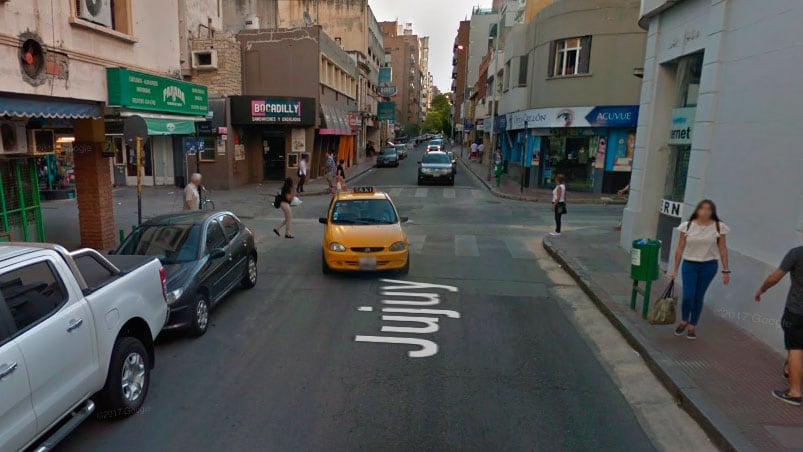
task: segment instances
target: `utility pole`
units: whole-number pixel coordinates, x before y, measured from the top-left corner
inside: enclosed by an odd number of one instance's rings
[[[501,37],[501,27],[503,18],[507,8],[507,2],[502,7],[498,15],[494,48],[494,59],[493,88],[491,118],[492,123],[490,135],[491,152],[496,152],[495,135],[496,117],[497,109],[496,105],[497,101],[497,86],[499,82],[498,77],[498,63],[499,41]],[[493,163],[494,159],[489,158],[487,180],[490,181],[493,173]]]

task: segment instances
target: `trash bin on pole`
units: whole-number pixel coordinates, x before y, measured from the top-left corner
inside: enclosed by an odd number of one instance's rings
[[[652,282],[658,279],[660,274],[659,260],[661,245],[661,241],[650,239],[639,239],[632,242],[631,257],[631,277],[633,281],[633,288],[631,296],[631,309],[636,310],[636,301],[639,282],[645,282],[644,299],[642,313],[642,317],[646,319],[648,314],[651,289]]]

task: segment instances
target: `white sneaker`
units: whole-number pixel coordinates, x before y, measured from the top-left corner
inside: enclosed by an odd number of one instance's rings
[[[554,236],[561,236],[561,233],[557,232],[550,232],[549,235]]]

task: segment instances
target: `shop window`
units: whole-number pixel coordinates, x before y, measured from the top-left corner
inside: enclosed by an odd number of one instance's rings
[[[591,38],[590,36],[585,36],[560,40],[552,42],[550,48],[550,60],[552,63],[549,67],[549,77],[556,77],[569,76],[589,73]]]
[[[528,68],[528,55],[519,56],[518,86],[523,87],[527,86]]]
[[[216,145],[214,136],[204,136],[199,138],[199,140],[202,140],[204,144],[204,148],[201,152],[201,161],[214,161],[216,154]]]
[[[74,23],[85,25],[98,30],[108,29],[126,35],[133,35],[132,17],[131,8],[133,0],[111,0],[107,1],[85,0],[74,0],[74,13],[75,18]]]

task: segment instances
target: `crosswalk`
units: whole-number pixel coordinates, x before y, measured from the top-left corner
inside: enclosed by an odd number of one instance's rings
[[[481,199],[489,196],[487,191],[476,189],[454,187],[456,188],[434,186],[428,187],[399,187],[385,188],[384,191],[389,194],[392,199],[408,198],[427,199],[440,198],[448,200],[462,200],[460,199],[474,200]]]
[[[451,236],[445,234],[438,233],[434,234],[408,234],[411,254],[427,256],[446,256],[458,258],[478,258],[485,259],[490,257],[497,258],[501,257],[519,260],[534,260],[544,253],[541,242],[544,234],[536,234],[532,236],[517,236],[500,238],[495,236],[487,236],[464,234],[459,234]]]

